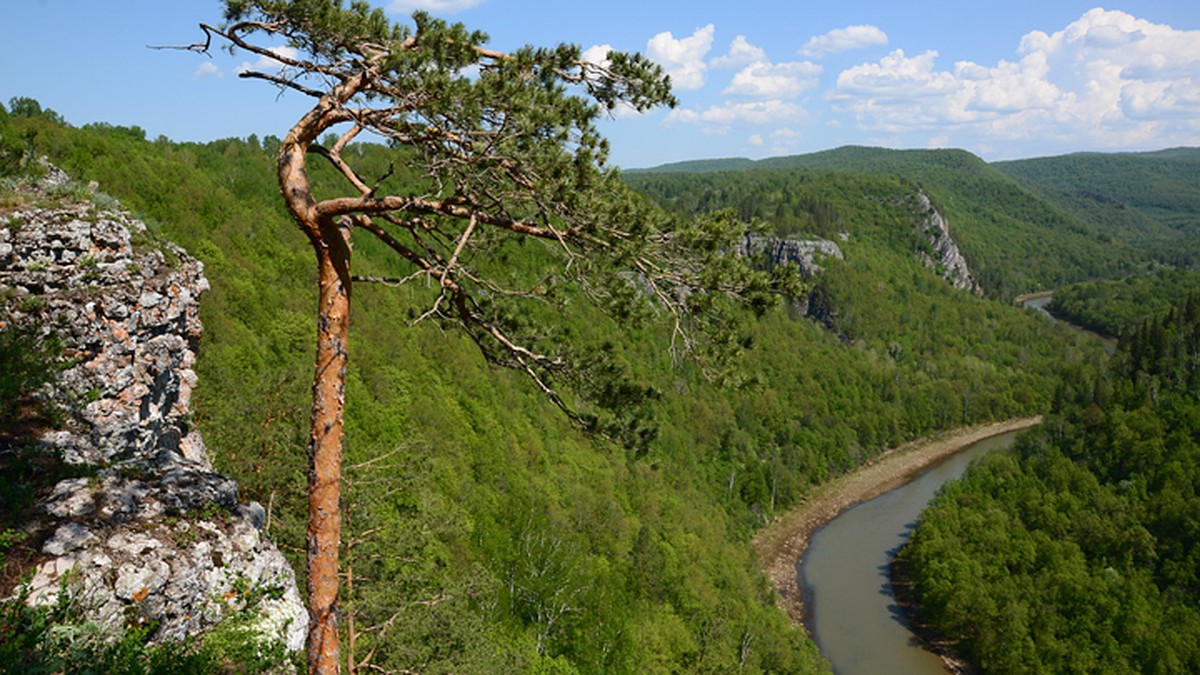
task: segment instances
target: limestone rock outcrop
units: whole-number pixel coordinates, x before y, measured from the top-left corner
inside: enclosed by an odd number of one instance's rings
[[[760,261],[768,268],[795,263],[804,279],[811,280],[823,270],[821,263],[830,258],[844,260],[843,254],[837,243],[822,239],[795,239],[775,237],[748,236],[738,244],[737,253]],[[792,299],[792,305],[800,315],[814,316],[813,312],[812,295],[808,293]]]
[[[922,192],[918,192],[916,196],[918,208],[923,220],[920,226],[927,239],[932,251],[932,255],[923,251],[918,254],[927,267],[936,271],[956,288],[978,295],[982,295],[982,288],[972,274],[966,259],[951,236],[948,223],[944,217],[933,205],[930,199]]]
[[[804,278],[809,279],[817,275],[822,269],[819,262],[827,258],[844,259],[839,246],[834,242],[822,239],[793,239],[774,237],[748,236],[738,245],[738,254],[754,258],[765,254],[767,264],[772,267],[789,263],[796,264]]]
[[[46,178],[29,189],[18,205],[0,209],[0,316],[14,324],[59,335],[68,365],[40,395],[64,412],[65,423],[33,440],[75,468],[75,477],[59,481],[41,499],[25,533],[41,546],[29,601],[52,602],[67,574],[73,591],[86,595],[90,618],[109,625],[133,620],[154,622],[153,639],[181,639],[208,629],[250,600],[258,602],[258,626],[267,638],[283,640],[290,649],[302,649],[308,620],[290,566],[274,545],[260,535],[265,513],[257,503],[239,504],[237,483],[213,470],[200,434],[190,421],[190,397],[197,378],[192,368],[201,335],[198,296],[208,288],[201,263],[155,236],[111,200],[69,180],[51,167]]]

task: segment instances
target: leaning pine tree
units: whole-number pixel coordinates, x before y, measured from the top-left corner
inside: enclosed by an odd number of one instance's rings
[[[309,521],[307,543],[308,664],[311,673],[335,673],[339,668],[337,614],[343,412],[349,341],[350,296],[352,281],[421,282],[436,289],[422,318],[459,326],[473,339],[488,360],[521,370],[577,423],[601,433],[635,442],[646,430],[615,413],[622,395],[638,392],[599,384],[603,363],[571,358],[568,345],[546,337],[548,332],[519,319],[521,302],[554,303],[565,287],[627,321],[651,310],[674,321],[673,349],[719,355],[737,346],[722,308],[735,297],[761,309],[794,275],[757,273],[730,253],[746,229],[725,216],[677,224],[633,195],[605,164],[607,146],[593,124],[599,116],[624,105],[640,111],[676,103],[662,69],[640,56],[611,51],[602,64],[583,61],[579,47],[530,48],[505,54],[485,48],[486,36],[417,12],[412,27],[394,24],[365,2],[334,0],[226,0],[225,24],[201,26],[208,38],[191,49],[207,53],[213,39],[277,62],[282,69],[241,74],[312,98],[314,106],[289,129],[278,153],[278,182],[287,208],[314,249],[318,271],[317,344],[309,445]],[[382,138],[419,178],[420,189],[391,194],[384,176],[367,176],[357,171],[347,145],[360,136]],[[411,274],[394,278],[356,277],[351,272],[352,239],[356,236],[375,237],[407,264]],[[516,280],[497,255],[515,240],[540,242],[539,260],[545,261],[535,279]],[[347,186],[341,195],[317,198],[307,165],[315,157],[333,167]],[[595,404],[570,405],[559,391],[570,386],[584,400],[593,392]]]

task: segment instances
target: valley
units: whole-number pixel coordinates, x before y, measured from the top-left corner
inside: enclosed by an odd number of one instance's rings
[[[357,282],[351,307],[355,329],[346,383],[345,564],[354,576],[340,601],[355,630],[355,649],[381,668],[466,672],[821,672],[830,666],[794,621],[799,593],[784,588],[809,524],[911,474],[964,441],[961,431],[984,436],[1047,416],[1062,431],[1091,419],[1066,404],[1112,387],[1110,358],[1094,341],[1009,302],[1021,292],[1183,272],[1197,263],[1190,203],[1136,201],[1099,168],[1086,186],[1049,180],[1057,159],[995,166],[963,151],[898,151],[856,147],[764,162],[712,162],[624,174],[624,182],[668,221],[721,211],[758,224],[746,254],[767,269],[809,255],[801,292],[770,306],[729,309],[731,337],[717,373],[671,355],[671,324],[652,309],[617,316],[589,304],[578,287],[510,318],[515,325],[547,327],[540,338],[577,348],[570,357],[601,368],[620,388],[568,381],[564,390],[632,443],[581,430],[521,374],[489,365],[471,339],[421,315],[433,296],[428,288]],[[140,129],[100,123],[76,127],[29,103],[0,113],[0,139],[22,139],[5,157],[45,156],[84,186],[91,180],[146,224],[147,236],[175,242],[200,261],[211,284],[199,307],[205,333],[196,354],[193,424],[202,431],[215,468],[238,481],[240,499],[266,508],[262,536],[274,542],[299,574],[304,569],[306,436],[312,348],[313,254],[282,208],[272,173],[280,139],[249,137],[195,144],[147,138]],[[363,142],[345,150],[387,189],[423,189],[421,176],[377,145]],[[354,239],[355,270],[364,277],[399,278],[412,272],[376,240]],[[546,268],[542,245],[496,243],[482,263],[535,275]],[[1170,161],[1170,172],[1197,172],[1200,151],[1118,158],[1136,162]],[[1135,563],[1147,559],[1146,544],[1105,541]],[[342,177],[324,165],[312,172],[318,191],[329,191]],[[1170,568],[1173,592],[1188,597],[1189,581]],[[36,314],[36,303],[11,297],[8,310]],[[0,192],[2,209],[15,209],[12,190]],[[1081,168],[1111,157],[1072,157]],[[1157,487],[1183,478],[1156,474]],[[1114,473],[1115,485],[1140,479]]]
[[[756,534],[753,543],[765,570],[780,594],[780,605],[797,624],[804,624],[807,614],[803,601],[804,593],[798,580],[797,569],[807,550],[813,534],[850,508],[873,499],[911,481],[918,474],[960,453],[965,449],[983,440],[1025,429],[1042,422],[1039,416],[950,431],[929,439],[921,439],[887,451],[868,464],[820,486],[800,505],[779,517]]]

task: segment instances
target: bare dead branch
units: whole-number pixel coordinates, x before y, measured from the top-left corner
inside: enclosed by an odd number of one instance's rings
[[[238,77],[248,79],[261,79],[272,83],[280,87],[294,90],[314,98],[321,98],[324,94],[321,92],[302,85],[293,79],[285,78],[280,76],[258,71],[247,71],[238,72]]]
[[[372,191],[351,167],[342,159],[340,152],[345,144],[346,137],[356,133],[362,127],[355,125],[348,133],[338,140],[333,149],[327,149],[319,144],[314,143],[309,146],[310,151],[326,159],[364,196],[370,195]]]
[[[204,33],[205,37],[205,41],[186,45],[148,45],[147,48],[158,50],[178,50],[191,51],[211,57],[210,49],[214,30],[206,24],[200,22],[199,26]]]
[[[406,277],[384,277],[357,275],[353,275],[351,278],[353,282],[374,283],[395,287],[406,284],[418,278],[428,276],[423,272],[419,272]]]
[[[384,454],[375,456],[370,459],[363,462],[345,467],[349,470],[359,470],[369,468],[378,463],[398,454],[402,451],[406,451],[410,448],[398,447]]]

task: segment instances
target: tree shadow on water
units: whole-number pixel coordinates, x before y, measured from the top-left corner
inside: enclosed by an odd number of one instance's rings
[[[890,618],[911,633],[908,641],[909,646],[931,649],[929,642],[921,636],[922,628],[914,619],[915,598],[912,594],[911,583],[911,570],[899,554],[910,539],[916,525],[915,520],[903,525],[904,536],[901,544],[887,551],[887,562],[877,568],[884,581],[880,586],[879,593],[894,600],[886,605]]]

